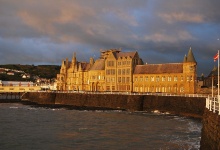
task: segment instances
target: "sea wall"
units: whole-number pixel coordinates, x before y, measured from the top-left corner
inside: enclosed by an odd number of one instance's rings
[[[144,96],[143,106],[143,110],[147,111],[150,110],[150,111],[154,110],[158,110],[164,112],[169,112],[173,114],[176,114],[185,116],[189,116],[198,118],[202,118],[203,112],[204,114],[205,102],[205,98],[197,97],[190,97],[172,96],[163,96],[151,95],[148,95]]]
[[[110,109],[119,109],[131,111],[152,111],[156,110],[164,112],[169,112],[173,114],[177,114],[187,116],[197,117],[202,118],[205,106],[205,98],[191,97],[166,96],[148,95],[129,95],[107,94],[95,94],[73,93],[57,93],[35,92],[31,92],[25,94],[22,98],[39,104],[49,104],[74,106],[78,107]]]
[[[203,126],[201,136],[200,149],[203,150],[220,150],[220,115],[217,114],[210,111],[206,108],[204,112],[203,119]]]
[[[55,104],[56,93],[42,92],[29,92],[25,93],[22,97],[22,100],[33,102],[37,104],[43,104],[47,105],[50,104],[52,104],[50,105]]]

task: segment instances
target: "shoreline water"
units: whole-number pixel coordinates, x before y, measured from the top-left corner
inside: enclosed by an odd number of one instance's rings
[[[201,129],[201,121],[194,119],[174,115],[166,113],[160,113],[157,111],[149,113],[147,112],[134,112],[111,110],[71,110],[64,108],[54,108],[42,107],[37,105],[33,105],[13,104],[5,104],[1,103],[1,112],[3,115],[3,124],[0,126],[8,128],[2,135],[0,143],[7,149],[11,149],[20,148],[29,149],[37,148],[41,149],[45,147],[49,149],[72,149],[70,148],[87,149],[154,149],[199,149],[199,144]],[[5,139],[4,135],[8,135]],[[13,135],[13,139],[9,137]]]

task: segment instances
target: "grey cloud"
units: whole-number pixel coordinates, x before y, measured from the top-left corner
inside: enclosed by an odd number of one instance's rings
[[[110,1],[104,0],[64,0],[60,1],[54,0],[40,1],[24,0],[15,1],[11,0],[0,0],[0,55],[4,56],[0,63],[33,63],[37,64],[42,63],[61,64],[61,60],[67,57],[71,58],[73,52],[76,51],[78,60],[88,60],[91,55],[98,58],[100,49],[115,48],[121,48],[125,51],[137,50],[146,63],[156,63],[181,62],[184,56],[188,51],[191,46],[199,65],[198,75],[202,72],[208,74],[212,67],[212,58],[219,48],[220,44],[217,40],[220,36],[219,18],[220,12],[218,7],[220,2],[217,0],[208,1],[204,0],[180,1],[172,0],[160,1],[162,0],[114,0]]]

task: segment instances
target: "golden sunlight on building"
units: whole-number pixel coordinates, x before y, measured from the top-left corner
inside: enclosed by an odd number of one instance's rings
[[[101,51],[100,58],[95,61],[92,57],[89,63],[85,62],[78,62],[76,59],[76,54],[74,53],[71,63],[67,59],[62,61],[60,72],[57,76],[57,90],[64,90],[87,91],[91,91],[102,92],[106,91],[117,92],[154,92],[171,93],[182,94],[186,93],[188,94],[192,94],[196,92],[196,70],[197,64],[192,51],[190,47],[187,57],[185,55],[183,62],[179,63],[155,64],[143,64],[142,60],[139,56],[137,51],[131,52],[123,52],[119,49],[110,49],[105,51]]]

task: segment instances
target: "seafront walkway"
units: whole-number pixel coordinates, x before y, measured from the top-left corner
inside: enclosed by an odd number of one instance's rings
[[[140,93],[134,92],[98,92],[82,91],[57,91],[54,93],[77,93],[92,94],[109,94],[124,95],[150,95],[165,96],[171,96],[186,97],[208,97],[208,95],[206,94],[180,94],[164,93],[158,93],[142,92],[138,92]],[[38,91],[41,92],[47,92],[45,91]]]
[[[142,92],[136,93],[138,92],[99,92],[83,91],[29,91],[27,92],[31,92],[48,93],[73,93],[90,94],[106,94],[123,95],[148,95],[165,96],[170,96],[187,97],[209,97],[209,95],[205,94],[180,94],[164,93],[154,93],[146,92]],[[21,97],[25,94],[23,93],[28,93],[26,92],[0,92],[0,99],[14,99],[21,99]]]

